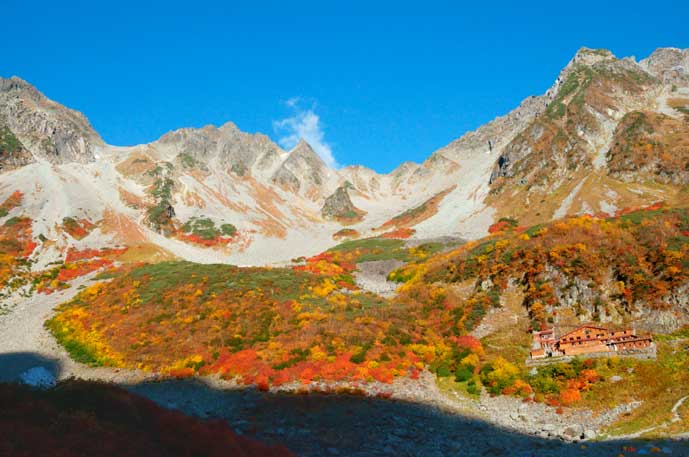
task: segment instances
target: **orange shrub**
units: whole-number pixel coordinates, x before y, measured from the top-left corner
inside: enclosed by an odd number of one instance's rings
[[[411,228],[402,227],[385,233],[381,235],[381,238],[392,239],[406,239],[410,237],[416,233],[416,230]]]
[[[559,397],[559,401],[562,405],[567,406],[571,405],[581,400],[581,395],[580,391],[574,388],[568,388],[560,392]]]

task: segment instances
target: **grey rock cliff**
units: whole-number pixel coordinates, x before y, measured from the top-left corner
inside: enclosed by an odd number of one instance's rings
[[[358,217],[358,212],[351,200],[348,193],[348,188],[352,185],[347,182],[345,185],[338,187],[334,193],[327,197],[321,210],[321,214],[324,219],[336,219],[340,218],[351,219]]]
[[[85,163],[95,160],[95,150],[105,144],[83,115],[50,100],[28,83],[17,77],[6,79],[0,77],[0,124],[4,124],[18,139],[26,150],[31,152],[33,159],[44,159],[55,164],[74,162]]]
[[[262,171],[270,169],[279,159],[280,155],[283,151],[264,134],[251,134],[240,131],[235,124],[229,122],[220,127],[208,126],[199,129],[191,128],[184,128],[176,130],[165,135],[158,140],[158,144],[174,149],[181,154],[187,154],[199,162],[212,167],[219,167],[240,176],[251,176],[260,175]]]

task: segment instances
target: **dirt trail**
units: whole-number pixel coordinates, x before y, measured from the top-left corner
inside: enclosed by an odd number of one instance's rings
[[[669,420],[661,424],[651,427],[644,429],[634,433],[621,436],[620,438],[625,439],[639,438],[651,432],[662,429],[674,423],[678,422],[682,420],[682,418],[679,413],[679,409],[686,400],[689,399],[689,394],[679,399],[673,406],[672,411],[673,417]],[[689,437],[689,433],[684,433],[676,436],[676,438],[685,438]]]

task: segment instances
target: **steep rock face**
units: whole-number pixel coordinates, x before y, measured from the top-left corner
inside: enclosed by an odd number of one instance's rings
[[[349,197],[348,190],[351,186],[351,184],[347,182],[345,185],[338,187],[334,193],[327,197],[321,211],[321,214],[324,219],[331,220],[353,220],[359,218],[360,212],[354,205]]]
[[[655,51],[647,58],[639,62],[640,66],[650,73],[656,76],[665,83],[676,84],[685,84],[689,82],[689,49],[665,48],[660,48]]]
[[[102,140],[82,114],[64,107],[48,99],[31,85],[16,77],[6,79],[0,77],[0,120],[19,140],[28,151],[37,159],[43,159],[55,164],[60,164],[72,162],[86,163],[94,161],[96,149],[104,145]]]
[[[507,144],[535,118],[547,108],[548,96],[532,96],[527,98],[515,109],[506,115],[499,117],[479,128],[466,134],[437,151],[433,155],[441,155],[456,162],[460,162],[468,156],[480,156],[489,157],[493,154],[500,151]]]
[[[296,193],[299,192],[311,199],[315,200],[321,197],[326,183],[330,174],[327,166],[311,147],[311,146],[302,139],[290,153],[286,160],[282,163],[273,176],[273,182],[284,188]]]
[[[669,170],[684,170],[681,122],[686,118],[685,109],[689,110],[689,85],[676,81],[671,84],[663,81],[660,76],[668,64],[656,63],[652,72],[649,65],[635,62],[633,58],[618,59],[608,51],[583,48],[565,67],[554,85],[545,93],[546,109],[531,120],[504,148],[497,157],[490,176],[490,193],[484,202],[496,210],[495,217],[513,217],[525,224],[533,224],[568,215],[605,213],[613,214],[620,208],[648,205],[661,199],[675,205],[681,201],[682,172]],[[657,133],[644,138],[655,143],[652,150],[644,152],[639,141],[620,141],[621,136],[630,135],[627,116],[635,112],[662,114],[667,117],[651,116]],[[652,181],[668,185],[661,189],[653,186]],[[628,166],[635,161],[639,163],[634,167]],[[623,155],[620,146],[627,150]]]
[[[647,106],[650,102],[649,92],[656,84],[655,78],[629,59],[616,59],[609,51],[581,49],[562,72],[555,85],[549,92],[553,94],[543,115],[538,117],[508,144],[498,160],[491,176],[494,191],[500,192],[502,183],[498,178],[516,178],[523,184],[534,186],[544,186],[552,177],[573,172],[580,168],[591,168],[598,148],[608,142],[618,119],[631,109]]]
[[[208,126],[198,129],[185,128],[171,132],[163,136],[158,142],[162,146],[173,150],[179,153],[188,155],[198,162],[215,167],[219,167],[233,173],[238,176],[250,176],[261,177],[273,169],[283,151],[265,135],[259,134],[251,134],[240,131],[235,124],[228,122],[219,128]]]
[[[267,170],[271,170],[278,160],[283,151],[265,135],[261,134],[256,134],[252,135],[241,132],[233,123],[227,123],[219,129],[223,133],[220,145],[220,153],[221,159],[231,171],[239,176],[243,176],[249,174],[261,176]]]
[[[643,181],[649,179],[658,182],[679,185],[685,185],[689,183],[689,122],[672,118],[667,115],[649,112],[634,111],[626,115],[617,127],[611,148],[607,154],[607,159],[609,174],[614,177],[626,181]]]
[[[420,168],[419,164],[412,162],[408,161],[401,164],[391,172],[390,172],[388,176],[391,181],[391,187],[396,190],[400,189],[404,184],[408,182],[410,177]]]
[[[220,132],[215,126],[206,126],[200,129],[188,128],[183,128],[168,133],[162,136],[157,142],[160,146],[171,148],[176,152],[189,155],[198,161],[207,162],[217,153],[218,144],[220,137]]]

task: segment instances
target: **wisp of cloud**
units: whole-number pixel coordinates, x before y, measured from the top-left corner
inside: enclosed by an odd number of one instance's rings
[[[303,138],[323,160],[330,167],[337,169],[338,165],[333,155],[331,146],[324,139],[324,132],[319,117],[314,111],[315,105],[305,109],[300,106],[301,99],[297,97],[289,99],[284,103],[294,111],[293,116],[273,122],[273,127],[276,133],[280,136],[278,141],[281,146],[287,149],[292,149],[298,144],[299,140]]]

